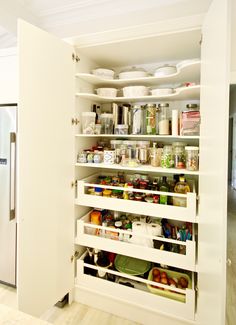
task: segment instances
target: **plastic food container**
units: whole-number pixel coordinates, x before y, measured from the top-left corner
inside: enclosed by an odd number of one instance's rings
[[[123,88],[123,96],[126,97],[130,98],[133,97],[140,97],[147,96],[149,93],[149,91],[147,87],[145,86],[128,86]]]
[[[145,71],[139,68],[136,68],[134,67],[130,69],[131,70],[124,71],[120,73],[119,74],[119,79],[130,79],[143,78],[148,76],[148,73]]]
[[[113,114],[108,113],[104,113],[100,115],[101,127],[101,134],[113,134]]]
[[[101,78],[109,80],[114,79],[114,71],[110,69],[98,68],[92,71],[93,74]]]
[[[176,66],[164,65],[164,66],[157,68],[154,74],[155,77],[158,77],[171,75],[177,73],[177,69]]]
[[[154,96],[163,96],[172,94],[175,91],[171,88],[156,88],[151,90],[151,94]]]
[[[115,88],[99,88],[97,89],[96,89],[98,96],[105,97],[113,98],[117,96],[117,94],[118,90]]]
[[[199,135],[200,131],[200,114],[198,105],[194,104],[190,104],[186,105],[186,111],[183,111],[182,114],[181,133],[181,135],[191,136],[195,136]]]
[[[163,290],[162,288],[159,289],[148,284],[147,285],[147,289],[148,287],[149,291],[155,294],[168,298],[178,301],[183,302],[186,300],[185,295],[172,291],[167,290]],[[153,281],[154,281],[153,276],[153,271],[154,269],[158,269],[160,272],[164,272],[167,274],[168,278],[176,279],[178,280],[182,277],[188,281],[188,288],[191,289],[192,289],[192,282],[190,278],[187,274],[168,270],[169,269],[156,268],[156,267],[151,269],[148,276],[148,280]],[[157,281],[157,285],[158,287],[158,283]]]
[[[92,112],[82,112],[82,130],[83,134],[94,134],[95,130],[95,123],[96,113]]]
[[[132,275],[140,275],[144,274],[148,271],[149,271],[151,267],[151,263],[148,261],[137,259],[135,258],[122,255],[117,255],[114,263],[116,269],[120,272]]]
[[[121,140],[112,140],[110,141],[111,147],[111,149],[116,149],[120,147],[123,143],[123,141]]]
[[[127,135],[128,133],[128,125],[123,124],[119,124],[115,126],[114,130],[114,134],[123,135]]]
[[[199,168],[199,162],[198,158],[199,154],[199,147],[190,146],[186,146],[185,148],[186,154],[186,169],[192,171],[197,171]]]

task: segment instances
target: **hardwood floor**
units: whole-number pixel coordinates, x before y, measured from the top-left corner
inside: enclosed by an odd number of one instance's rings
[[[75,302],[61,309],[55,307],[51,308],[42,318],[52,324],[59,325],[91,325],[95,324],[110,325],[137,325],[137,323],[132,322],[84,305]],[[229,189],[228,212],[228,231],[227,256],[232,262],[231,266],[227,267],[227,294],[226,317],[226,325],[234,325],[236,317],[236,243],[236,191]],[[16,290],[13,288],[0,284],[0,304],[6,305],[13,308],[17,309]],[[0,325],[1,324],[1,317],[0,320]],[[10,321],[9,324],[13,324]]]

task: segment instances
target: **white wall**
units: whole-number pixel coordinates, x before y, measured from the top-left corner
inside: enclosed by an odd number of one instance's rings
[[[13,103],[17,103],[18,101],[18,74],[16,49],[7,49],[5,50],[1,50],[0,53],[0,104]]]

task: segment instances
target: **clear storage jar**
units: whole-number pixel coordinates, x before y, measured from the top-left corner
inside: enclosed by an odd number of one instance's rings
[[[169,125],[169,104],[167,103],[161,103],[159,104],[158,105],[158,112],[159,110],[158,119],[158,124],[159,134],[162,135],[168,135],[170,134]]]
[[[128,133],[128,125],[123,124],[119,124],[115,126],[114,130],[114,134],[123,135],[127,135]]]
[[[146,116],[145,126],[146,130],[146,134],[155,135],[156,133],[156,109],[157,111],[156,104],[151,103],[153,104],[147,104],[145,108],[146,108],[145,114]]]
[[[187,146],[185,147],[186,155],[186,169],[192,171],[197,171],[199,168],[199,147],[193,146]]]
[[[166,168],[170,168],[174,167],[174,166],[173,149],[171,145],[165,145],[163,149],[161,160],[161,167]]]
[[[150,149],[150,162],[151,166],[156,167],[160,167],[161,165],[162,150],[163,150],[162,148],[158,148],[156,147],[156,143],[153,143],[153,147],[151,148]]]
[[[92,112],[82,112],[82,133],[85,134],[94,134],[95,132],[95,123],[96,113]]]
[[[145,111],[143,106],[139,105],[136,105],[132,106],[130,111],[131,113],[131,134],[144,134],[144,113]]]
[[[185,149],[186,143],[179,142],[175,142],[172,144],[173,148],[174,162],[174,167],[180,169],[185,168],[186,164],[186,160]]]
[[[104,113],[100,115],[101,127],[101,134],[113,134],[113,114],[108,113]]]

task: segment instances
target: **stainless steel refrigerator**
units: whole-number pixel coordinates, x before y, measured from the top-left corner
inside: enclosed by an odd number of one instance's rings
[[[0,104],[0,282],[16,286],[16,237],[17,235],[15,209],[15,201],[16,194],[15,190],[16,176],[16,139],[17,117],[17,104]]]

